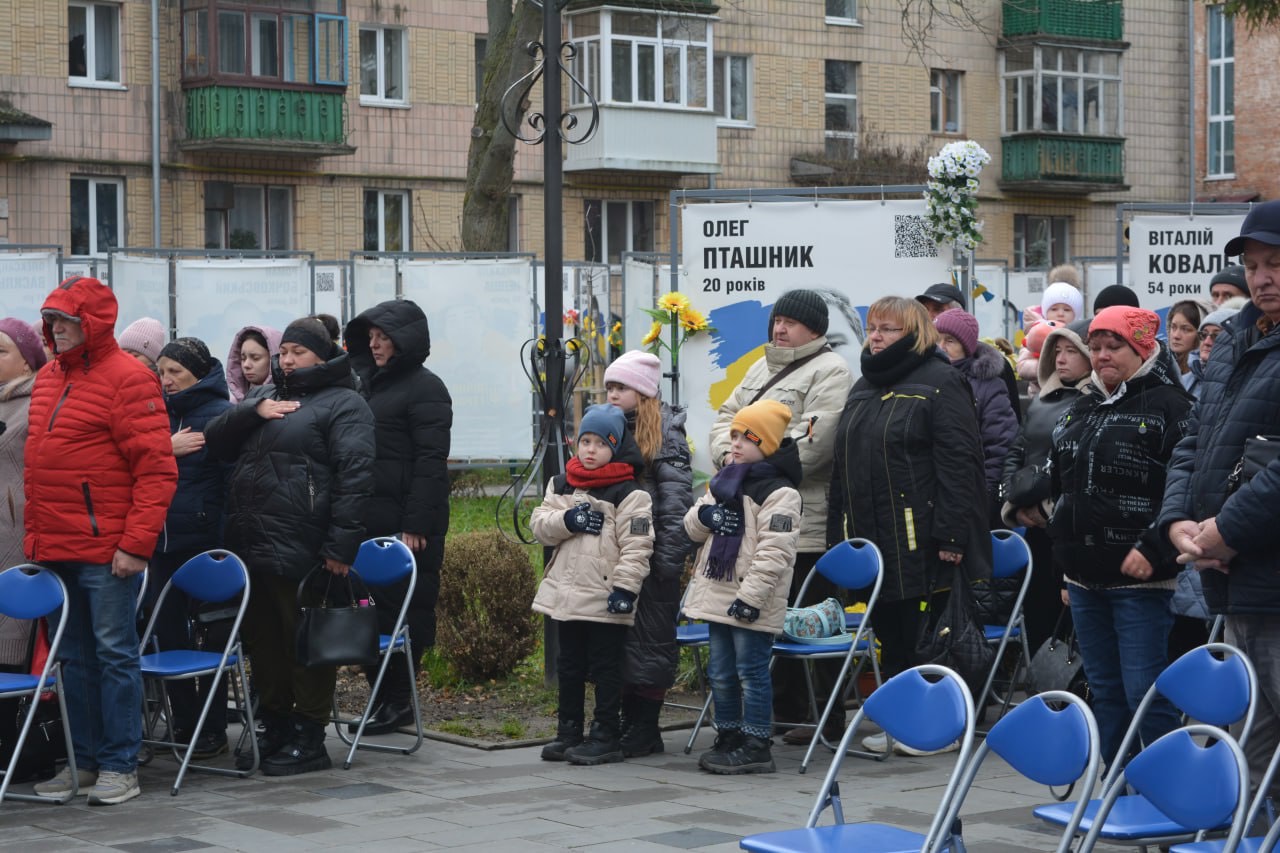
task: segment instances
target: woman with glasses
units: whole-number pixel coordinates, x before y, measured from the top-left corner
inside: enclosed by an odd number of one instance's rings
[[[960,372],[953,368],[938,347],[939,335],[923,306],[911,299],[887,296],[870,305],[861,360],[861,377],[850,393],[838,424],[828,516],[828,540],[831,544],[850,536],[873,540],[884,556],[885,576],[873,618],[881,649],[881,665],[886,677],[912,667],[920,627],[921,605],[935,584],[949,585],[953,566],[962,562],[971,580],[989,576],[991,562],[983,452],[973,394]],[[874,736],[863,744],[875,750]]]
[[[1176,303],[1170,308],[1165,320],[1165,329],[1168,348],[1178,366],[1183,387],[1194,396],[1198,396],[1199,374],[1194,368],[1199,359],[1198,351],[1200,343],[1198,332],[1202,320],[1211,310],[1211,305],[1197,300],[1185,300]]]

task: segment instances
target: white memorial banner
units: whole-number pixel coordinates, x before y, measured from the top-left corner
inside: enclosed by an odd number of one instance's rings
[[[534,309],[528,297],[532,270],[531,258],[476,260],[404,261],[401,268],[404,298],[414,300],[427,314],[431,337],[431,353],[425,365],[445,382],[453,402],[453,424],[450,457],[456,459],[528,459],[534,450],[532,390],[520,362],[522,345],[534,336]]]
[[[334,263],[317,263],[314,268],[314,313],[329,313],[339,320],[340,325],[344,327],[349,318],[345,309],[345,276],[348,268],[344,264]]]
[[[711,470],[706,447],[715,412],[762,353],[769,334],[768,319],[774,300],[789,289],[806,288],[821,291],[828,302],[829,323],[828,340],[858,375],[866,307],[880,297],[890,295],[915,296],[932,283],[950,280],[950,250],[940,251],[923,229],[924,201],[826,201],[694,204],[682,209],[682,291],[718,331],[691,339],[680,353],[681,401],[689,406],[687,430],[695,449],[695,467],[706,473]]]
[[[313,313],[310,262],[305,258],[285,259],[178,259],[176,266],[177,336],[194,336],[204,341],[214,356],[224,361],[237,331],[248,325],[263,325],[282,330],[293,320]]]
[[[160,321],[167,334],[171,326],[169,291],[169,261],[167,257],[137,256],[116,253],[112,258],[111,286],[118,303],[117,335],[138,319],[149,317]]]
[[[353,293],[352,304],[353,317],[361,313],[368,308],[385,301],[397,298],[396,283],[396,261],[392,259],[375,259],[357,258],[354,263],[352,289]]]
[[[0,317],[14,317],[33,324],[38,321],[40,308],[48,294],[58,285],[58,268],[56,252],[0,252]]]
[[[1243,215],[1213,215],[1200,214],[1193,216],[1135,216],[1129,222],[1129,267],[1130,285],[1137,294],[1141,305],[1164,316],[1173,304],[1187,299],[1210,300],[1209,284],[1213,276],[1236,259],[1226,259],[1224,250],[1227,242],[1240,233]]]

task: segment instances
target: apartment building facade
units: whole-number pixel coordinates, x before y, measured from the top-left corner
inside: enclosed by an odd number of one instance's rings
[[[600,105],[600,131],[587,143],[565,151],[565,258],[616,262],[624,251],[666,251],[669,245],[668,193],[679,188],[805,187],[830,180],[834,164],[888,150],[928,155],[954,139],[974,138],[993,155],[980,191],[987,238],[978,254],[1026,269],[1114,251],[1116,201],[1185,201],[1188,189],[1189,63],[1186,20],[1155,0],[979,0],[968,20],[939,19],[914,52],[903,37],[900,4],[891,0],[777,0],[764,4],[694,0],[573,0],[564,11],[564,36],[578,48],[572,69]],[[33,0],[0,6],[0,238],[10,243],[60,245],[68,256],[101,257],[112,247],[309,250],[320,258],[343,259],[352,251],[459,251],[464,180],[488,24],[479,0],[158,0],[159,104],[152,102],[152,0]],[[540,149],[518,145],[509,249],[541,254],[543,241]],[[153,109],[159,108],[159,234],[153,234]],[[577,114],[591,109],[588,98],[566,84],[566,106]]]

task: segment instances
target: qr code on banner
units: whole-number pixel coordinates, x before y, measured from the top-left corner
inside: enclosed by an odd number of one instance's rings
[[[926,233],[924,218],[917,215],[894,215],[895,258],[925,258],[938,256],[936,242]]]
[[[315,272],[315,285],[316,292],[334,292],[336,284],[336,273],[332,271]]]

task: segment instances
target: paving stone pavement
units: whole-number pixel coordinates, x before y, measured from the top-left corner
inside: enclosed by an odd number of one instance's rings
[[[692,756],[681,751],[688,732],[666,732],[667,753],[610,765],[585,768],[540,761],[538,747],[488,751],[428,740],[414,757],[361,751],[350,771],[340,769],[345,750],[331,732],[328,744],[336,768],[299,777],[234,779],[190,772],[176,798],[168,794],[178,765],[167,755],[140,769],[143,796],[117,807],[88,808],[84,799],[65,806],[7,802],[0,805],[0,853],[27,853],[117,850],[129,853],[177,853],[212,850],[289,852],[331,849],[372,849],[384,853],[404,851],[533,851],[574,849],[603,853],[627,851],[735,851],[743,835],[802,826],[830,762],[830,753],[822,753],[805,776],[797,774],[804,748],[776,745],[777,774],[717,777],[697,769],[697,750],[709,748],[713,733],[704,730]],[[925,831],[954,763],[954,754],[917,758],[895,756],[883,763],[849,758],[842,768],[842,798],[847,822],[876,820]],[[975,853],[1013,853],[1054,849],[1057,837],[1041,830],[1029,811],[1033,805],[1048,801],[1047,790],[1021,778],[996,758],[989,758],[967,801],[963,815],[967,848]]]

